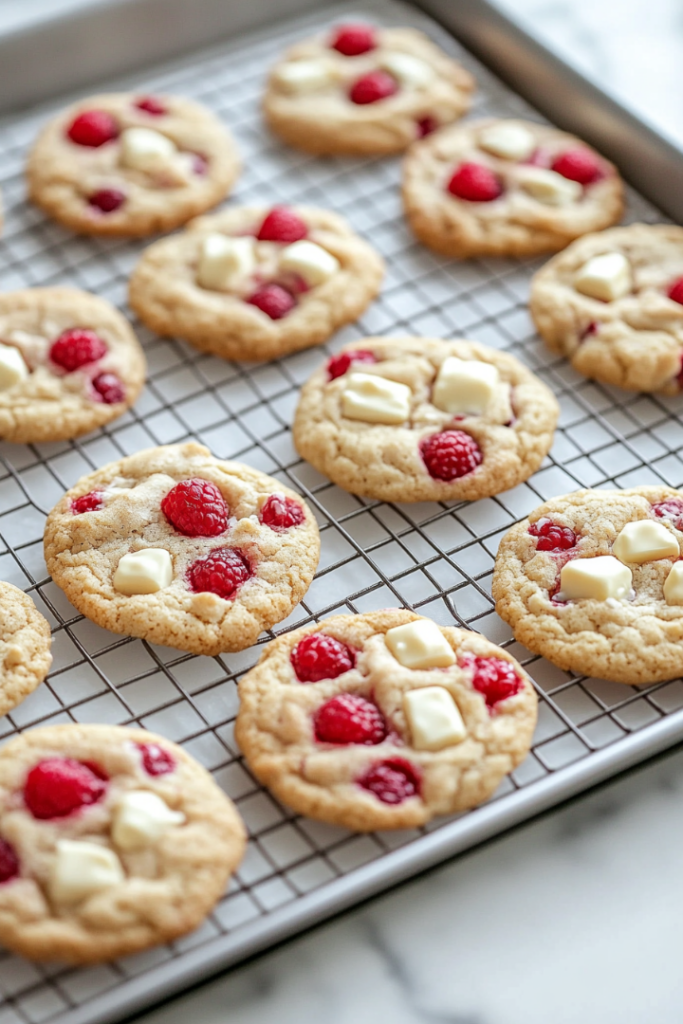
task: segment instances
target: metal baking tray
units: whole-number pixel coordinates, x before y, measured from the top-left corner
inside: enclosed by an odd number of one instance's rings
[[[651,200],[674,217],[683,211],[683,157],[676,148],[603,95],[483,0],[425,0],[422,6],[441,18],[442,28],[413,5],[384,0],[322,8],[318,3],[278,0],[278,15],[290,19],[257,34],[248,34],[275,6],[264,0],[118,0],[0,39],[0,94],[5,112],[0,119],[0,179],[7,215],[0,243],[0,288],[66,283],[95,291],[125,309],[126,281],[144,243],[74,237],[25,202],[22,171],[26,150],[46,116],[71,98],[62,92],[123,88],[184,93],[209,104],[237,135],[245,166],[233,199],[246,203],[311,203],[336,209],[384,253],[389,270],[382,294],[358,323],[339,332],[328,345],[261,365],[226,363],[137,327],[149,360],[149,382],[135,408],[105,429],[72,442],[26,446],[0,444],[0,577],[28,590],[53,626],[54,665],[48,681],[0,723],[0,741],[25,728],[54,721],[138,723],[181,743],[210,770],[236,803],[251,833],[247,855],[225,897],[199,931],[171,945],[88,970],[35,964],[0,954],[0,1024],[93,1024],[122,1018],[558,803],[683,738],[683,681],[634,688],[568,675],[520,647],[493,610],[489,581],[501,533],[543,500],[579,487],[683,482],[681,399],[626,393],[587,381],[546,350],[533,331],[526,309],[530,275],[543,261],[487,259],[458,263],[437,257],[412,240],[400,214],[398,159],[317,159],[287,148],[266,132],[258,108],[266,69],[285,45],[339,17],[368,16],[381,23],[421,26],[475,73],[478,85],[473,114],[541,116],[452,38],[447,25],[563,125],[579,131],[619,163],[650,199],[629,190],[629,218],[657,222],[664,217]],[[303,493],[319,517],[322,534],[321,567],[305,599],[275,633],[334,614],[405,604],[445,624],[467,625],[506,647],[525,664],[539,691],[540,715],[532,753],[485,806],[419,830],[360,836],[293,815],[259,787],[242,762],[232,736],[239,675],[253,665],[270,633],[248,652],[198,658],[108,633],[79,616],[46,574],[41,540],[46,511],[82,474],[141,448],[190,438],[205,442],[218,456],[240,459],[283,480]],[[339,490],[297,457],[289,432],[299,386],[328,353],[365,334],[394,332],[453,337],[461,334],[513,353],[551,385],[563,408],[554,448],[537,474],[514,490],[474,503],[391,505],[358,499]]]

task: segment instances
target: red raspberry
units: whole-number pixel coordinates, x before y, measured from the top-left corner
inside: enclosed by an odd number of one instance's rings
[[[375,31],[371,26],[362,24],[348,24],[339,26],[330,43],[330,47],[347,56],[356,56],[370,51],[376,48],[378,44]]]
[[[302,682],[317,682],[324,679],[332,679],[352,669],[355,664],[355,654],[346,644],[328,635],[321,633],[313,633],[302,638],[292,652],[291,661],[298,679]]]
[[[176,764],[175,758],[166,750],[157,744],[153,743],[136,744],[140,751],[144,770],[151,776],[156,776],[170,773],[175,770]]]
[[[229,509],[218,487],[210,481],[196,478],[179,482],[165,495],[161,502],[161,508],[170,523],[181,533],[187,536],[214,537],[224,532],[228,525]]]
[[[0,837],[0,884],[7,882],[18,876],[19,872],[19,862],[14,848],[5,840]]]
[[[417,130],[418,138],[421,138],[433,133],[439,128],[439,122],[435,117],[428,115],[417,121]]]
[[[549,519],[542,519],[530,525],[528,531],[531,536],[538,537],[537,550],[548,551],[564,551],[576,546],[576,535],[571,529],[554,523]]]
[[[74,515],[79,515],[88,512],[101,510],[104,506],[102,492],[98,491],[92,491],[71,501],[71,510]]]
[[[683,276],[674,281],[669,288],[667,293],[668,297],[679,304],[683,304]]]
[[[359,785],[373,793],[381,802],[391,805],[396,805],[411,797],[420,795],[422,777],[420,769],[407,760],[399,757],[378,762],[369,768],[367,772],[357,780]]]
[[[347,373],[352,363],[360,362],[366,364],[373,364],[378,361],[374,353],[368,350],[357,349],[355,350],[347,351],[331,357],[327,365],[327,369],[330,381]]]
[[[98,375],[92,380],[92,384],[96,392],[105,404],[116,404],[125,401],[125,391],[118,377],[114,373],[106,372]]]
[[[652,506],[652,510],[657,517],[664,518],[670,521],[676,529],[683,530],[683,500],[676,498],[670,498]]]
[[[596,156],[587,149],[577,148],[562,153],[554,159],[551,165],[552,170],[568,179],[575,181],[583,185],[591,184],[603,176],[602,168]]]
[[[241,586],[251,577],[252,571],[246,558],[239,550],[231,548],[219,548],[211,551],[209,555],[192,563],[187,572],[190,589],[195,592],[210,592],[226,600],[232,600]]]
[[[82,146],[96,148],[118,137],[119,133],[117,122],[111,114],[105,111],[94,110],[84,112],[76,117],[67,130],[67,135],[72,142]]]
[[[88,204],[104,213],[109,213],[113,212],[122,206],[126,199],[125,193],[117,189],[111,188],[104,188],[95,192],[88,197]]]
[[[325,702],[315,713],[313,719],[316,740],[320,742],[343,744],[357,744],[374,745],[380,743],[385,738],[387,731],[386,723],[382,714],[375,704],[358,695],[344,693]]]
[[[461,660],[461,666],[473,672],[472,684],[475,690],[484,695],[487,707],[491,709],[498,703],[518,693],[523,685],[512,664],[505,660],[493,657],[480,657],[470,654],[465,654]]]
[[[161,100],[153,96],[146,96],[138,99],[135,103],[135,107],[153,116],[161,116],[167,114],[167,107]]]
[[[458,198],[473,202],[488,202],[497,199],[502,193],[503,189],[500,181],[494,172],[489,168],[483,165],[470,162],[466,162],[457,167],[450,179],[447,186],[447,191]]]
[[[260,512],[260,518],[261,522],[276,532],[280,532],[303,523],[305,518],[305,514],[303,508],[299,502],[279,494],[272,494],[263,505]]]
[[[296,301],[293,295],[279,284],[271,283],[259,287],[245,302],[254,305],[273,320],[281,319],[289,313],[296,305]]]
[[[52,361],[68,372],[73,372],[85,365],[93,363],[102,358],[108,350],[104,341],[92,330],[80,328],[73,328],[65,331],[53,342],[49,354]]]
[[[598,333],[599,328],[599,324],[595,321],[591,321],[584,330],[580,333],[579,338],[580,341],[584,341],[588,337]]]
[[[397,80],[393,76],[382,70],[376,70],[367,74],[356,80],[349,91],[349,97],[352,102],[358,105],[365,105],[377,102],[387,98],[395,94],[399,88]]]
[[[265,217],[257,233],[257,239],[265,241],[272,241],[284,243],[292,243],[306,238],[308,233],[307,225],[294,211],[285,206],[276,206]]]
[[[473,472],[482,461],[482,452],[476,441],[468,434],[459,430],[452,430],[432,435],[424,439],[420,444],[420,452],[431,477],[449,482]]]
[[[24,793],[25,804],[34,817],[40,819],[63,818],[82,807],[98,802],[104,795],[107,788],[104,773],[98,768],[96,773],[93,766],[67,758],[53,757],[42,761],[29,771],[25,782]]]

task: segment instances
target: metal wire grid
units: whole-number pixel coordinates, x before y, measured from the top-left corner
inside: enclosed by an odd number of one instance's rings
[[[495,498],[472,503],[383,504],[348,496],[296,457],[289,429],[299,386],[325,355],[316,349],[260,366],[224,363],[176,341],[160,340],[138,326],[150,366],[148,387],[134,409],[112,425],[73,442],[27,446],[0,444],[0,577],[29,591],[53,627],[54,669],[43,686],[0,722],[2,741],[26,727],[64,721],[139,724],[179,742],[213,773],[238,806],[251,834],[247,856],[224,899],[200,930],[173,945],[83,971],[31,964],[8,954],[0,962],[0,1024],[38,1024],[74,1010],[169,962],[181,970],[183,956],[315,890],[402,845],[419,841],[423,830],[363,836],[293,816],[255,783],[240,758],[231,733],[237,706],[236,680],[258,659],[260,648],[214,658],[197,657],[108,633],[79,616],[47,575],[41,548],[45,513],[82,474],[147,446],[196,438],[222,457],[241,459],[301,490],[316,511],[322,534],[321,567],[304,601],[275,633],[339,612],[361,612],[390,605],[407,605],[445,624],[467,625],[506,647],[527,666],[539,689],[540,717],[532,754],[500,788],[496,800],[561,769],[683,707],[683,682],[631,688],[565,673],[517,645],[493,609],[489,582],[498,540],[509,526],[547,498],[581,486],[629,486],[648,482],[683,483],[683,427],[676,415],[678,400],[629,394],[588,382],[550,354],[535,336],[525,308],[530,275],[539,263],[496,260],[451,264],[413,243],[400,217],[398,161],[317,160],[284,148],[262,131],[258,109],[264,69],[287,42],[353,8],[347,5],[293,23],[275,36],[212,50],[121,87],[184,93],[202,100],[223,116],[238,138],[245,168],[236,193],[237,202],[306,202],[335,208],[378,247],[389,263],[383,294],[358,324],[341,331],[325,349],[328,353],[365,334],[465,335],[512,352],[553,388],[563,409],[553,451],[531,481]],[[67,283],[93,290],[124,307],[126,282],[141,245],[72,237],[24,202],[21,172],[27,146],[47,110],[0,122],[1,180],[7,213],[0,249],[1,288]],[[473,70],[480,84],[475,113],[520,114],[530,109],[442,33],[440,40]],[[369,10],[384,23],[426,24],[413,8],[381,0]],[[630,218],[660,221],[658,212],[632,193]],[[443,827],[443,818],[423,831]]]

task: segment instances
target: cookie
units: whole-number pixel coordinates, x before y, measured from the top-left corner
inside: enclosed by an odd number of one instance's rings
[[[635,224],[584,237],[547,263],[532,279],[530,310],[537,328],[550,349],[568,358],[575,370],[591,378],[627,389],[678,394],[683,387],[683,230],[677,226]]]
[[[241,650],[254,644],[261,632],[286,618],[308,589],[318,563],[320,543],[316,521],[302,499],[277,481],[243,464],[218,460],[203,446],[190,443],[149,449],[110,464],[83,478],[55,505],[46,522],[44,540],[47,568],[76,609],[105,629],[202,655]]]
[[[32,959],[88,964],[120,957],[178,937],[196,928],[221,896],[244,851],[246,833],[235,808],[204,768],[174,743],[142,730],[105,725],[65,725],[33,729],[3,745],[0,759],[0,941],[10,949]]]
[[[0,581],[0,715],[4,715],[15,707],[27,696],[36,689],[46,676],[52,663],[50,627],[43,615],[38,611],[32,599],[21,590],[11,584]]]
[[[566,671],[637,685],[671,679],[683,674],[683,563],[680,559],[683,536],[683,493],[668,487],[648,486],[625,490],[582,490],[544,503],[503,537],[496,560],[492,588],[498,614],[511,626],[518,641]]]
[[[70,439],[91,431],[121,416],[136,400],[144,384],[146,369],[144,354],[128,322],[109,302],[86,292],[67,287],[49,287],[0,294],[0,438],[13,442],[32,443]]]
[[[312,375],[301,392],[293,428],[294,441],[299,454],[343,489],[364,497],[398,502],[474,500],[510,489],[535,472],[550,449],[559,411],[557,403],[549,389],[514,357],[471,341],[422,338],[384,338],[372,337],[349,344]]]
[[[475,83],[471,75],[420,32],[409,28],[378,28],[365,24],[340,25],[321,36],[304,41],[289,49],[271,71],[262,107],[269,126],[288,143],[315,154],[379,155],[400,152],[417,138],[462,116],[468,110]]]
[[[404,610],[390,609],[365,614],[337,616],[282,636],[268,646],[257,665],[239,682],[240,705],[235,734],[251,771],[282,802],[305,815],[361,831],[419,827],[436,815],[469,809],[489,798],[501,781],[528,753],[536,720],[537,700],[533,686],[521,666],[506,652],[472,631],[443,626]]]
[[[429,138],[414,144],[405,159],[403,169],[403,202],[408,223],[419,240],[443,255],[459,258],[479,256],[521,256],[560,250],[577,237],[619,222],[623,212],[623,184],[615,167],[576,137],[549,126],[520,120],[482,119],[443,129]]]
[[[234,360],[267,360],[320,343],[342,326],[357,319],[378,293],[384,273],[384,262],[371,246],[356,235],[342,218],[327,211],[306,207],[236,208],[195,220],[184,233],[155,242],[144,253],[130,280],[129,302],[146,325],[161,335],[177,335],[202,350]]]
[[[140,96],[128,93],[95,95],[70,106],[44,127],[29,156],[27,168],[29,197],[52,217],[76,232],[107,235],[142,236],[175,228],[221,201],[231,189],[239,172],[239,161],[233,140],[224,125],[207,108],[191,100],[170,96]]]

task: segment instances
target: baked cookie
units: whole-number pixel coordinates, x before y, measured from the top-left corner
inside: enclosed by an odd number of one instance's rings
[[[362,497],[398,502],[474,500],[513,488],[537,470],[552,444],[559,408],[550,390],[514,357],[471,341],[422,338],[386,338],[372,337],[349,344],[309,378],[301,393],[292,432],[299,454],[339,486]]]
[[[43,615],[38,611],[32,599],[21,590],[11,584],[0,581],[0,715],[4,715],[15,707],[27,696],[36,689],[46,676],[52,663],[50,627]]]
[[[269,126],[287,142],[314,154],[388,154],[402,151],[416,139],[462,116],[469,108],[475,83],[471,75],[420,32],[409,28],[377,28],[367,24],[342,24],[324,35],[304,41],[289,49],[271,71],[262,108]]]
[[[561,249],[580,235],[605,228],[619,221],[623,212],[623,184],[615,167],[579,139],[550,126],[519,120],[483,119],[443,129],[433,136],[415,144],[405,158],[403,169],[403,203],[409,225],[420,241],[444,255],[460,258],[479,256],[523,256]]]
[[[683,493],[668,487],[649,486],[625,490],[583,490],[546,502],[508,532],[500,544],[493,577],[492,590],[498,614],[511,626],[518,641],[568,671],[636,685],[671,679],[683,674],[683,562],[680,555],[683,538]]]
[[[27,168],[29,197],[55,219],[77,232],[108,235],[141,236],[172,229],[217,204],[228,194],[240,170],[235,144],[225,126],[204,106],[181,97],[159,97],[120,93],[96,95],[72,105],[48,123],[41,132],[29,156]]]
[[[0,294],[0,438],[13,442],[32,443],[70,439],[93,430],[119,417],[135,402],[144,384],[146,369],[144,354],[128,322],[109,302],[86,292],[66,287],[28,289]]]
[[[161,335],[178,335],[200,349],[232,360],[267,360],[320,343],[342,326],[357,319],[380,290],[385,264],[372,247],[352,232],[346,221],[331,212],[307,207],[236,208],[195,220],[184,233],[155,242],[144,253],[130,280],[129,302],[145,324]]]
[[[110,464],[83,478],[55,505],[46,522],[44,540],[47,569],[75,607],[99,625],[110,630],[198,654],[210,655],[243,649],[255,643],[260,633],[286,618],[308,589],[318,563],[320,543],[316,521],[303,501],[277,481],[243,464],[218,460],[203,446],[188,443],[149,449]]]
[[[434,816],[468,809],[486,800],[528,753],[536,720],[537,700],[532,684],[521,666],[506,652],[472,631],[438,626],[432,621],[397,608],[364,614],[338,616],[282,636],[268,646],[257,665],[240,682],[240,708],[236,724],[236,738],[254,775],[282,802],[308,816],[361,831],[421,826]]]
[[[584,237],[547,263],[532,279],[530,310],[539,332],[550,348],[568,358],[575,369],[586,376],[627,389],[677,394],[683,387],[683,230],[679,226],[635,224]]]
[[[142,730],[104,725],[66,725],[33,729],[10,741],[0,752],[0,941],[8,948],[30,958],[84,964],[113,959],[173,939],[194,929],[222,896],[228,880],[241,858],[245,844],[245,830],[233,805],[204,769],[176,744]]]

